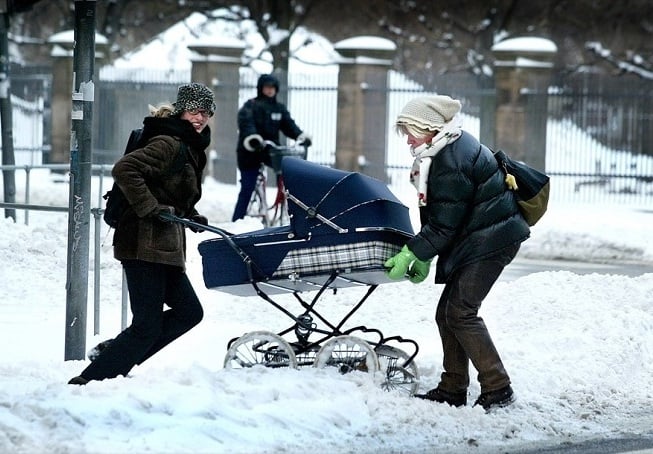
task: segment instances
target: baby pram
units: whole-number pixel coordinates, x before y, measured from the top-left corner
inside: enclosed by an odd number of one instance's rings
[[[279,333],[264,331],[251,332],[230,341],[224,364],[225,368],[242,368],[261,364],[268,367],[335,366],[343,373],[356,370],[385,373],[384,388],[401,390],[411,394],[417,390],[419,377],[414,359],[419,348],[415,341],[397,336],[386,337],[380,330],[361,326],[345,329],[344,325],[379,285],[390,282],[385,273],[384,262],[399,251],[413,233],[408,211],[382,182],[359,173],[337,170],[295,158],[284,158],[282,164],[290,221],[290,225],[231,235],[209,226],[208,230],[220,233],[220,237],[200,242],[199,247],[203,265],[205,287],[240,296],[259,296],[287,315],[293,324]],[[325,292],[353,286],[369,286],[363,296],[338,323],[330,322],[316,308],[316,303]],[[271,297],[283,293],[292,293],[303,309],[301,314],[295,315]],[[310,301],[305,301],[300,294],[315,291]],[[409,345],[411,354],[396,346]],[[288,341],[283,337],[294,333],[294,339]]]

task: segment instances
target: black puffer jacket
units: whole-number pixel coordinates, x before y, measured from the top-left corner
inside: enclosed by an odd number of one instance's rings
[[[259,79],[257,85],[257,96],[245,102],[238,112],[238,123],[239,133],[237,151],[237,160],[239,169],[258,169],[263,161],[269,165],[269,155],[263,151],[248,151],[243,144],[244,139],[253,134],[260,134],[264,140],[270,140],[277,144],[280,143],[279,132],[283,133],[287,138],[296,139],[302,132],[283,103],[277,102],[276,97],[271,98],[262,94],[263,84],[273,84],[278,92],[279,86],[277,79],[270,75],[262,75]]]
[[[426,260],[438,256],[435,279],[436,283],[443,283],[459,267],[479,260],[507,246],[527,239],[530,234],[528,225],[519,212],[513,192],[506,190],[503,173],[500,169],[491,151],[465,131],[459,139],[445,147],[433,158],[428,177],[427,206],[419,208],[422,227],[419,233],[409,241],[408,246],[419,259]]]
[[[163,222],[153,215],[163,207],[174,207],[175,214],[182,217],[189,217],[197,214],[195,207],[201,196],[201,176],[206,163],[205,151],[210,141],[210,131],[208,126],[200,133],[196,132],[190,122],[175,117],[163,118],[148,117],[144,119],[143,139],[147,141],[144,146],[122,157],[113,167],[112,175],[131,205],[122,218],[114,234],[114,257],[119,260],[134,259],[185,267],[185,231],[180,224]],[[186,156],[182,155],[182,140],[186,145]]]

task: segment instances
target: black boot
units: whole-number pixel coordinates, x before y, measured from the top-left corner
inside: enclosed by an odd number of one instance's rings
[[[77,385],[85,385],[90,381],[81,376],[75,376],[77,377],[73,377],[68,383],[68,384]]]
[[[106,349],[113,341],[113,339],[109,339],[104,341],[103,341],[91,349],[87,352],[87,357],[92,363],[100,355],[102,351]]]
[[[424,394],[416,394],[413,396],[421,399],[428,400],[440,403],[446,403],[452,406],[458,407],[465,406],[467,402],[467,392],[453,393],[445,391],[438,388],[434,388]]]
[[[498,390],[481,393],[473,406],[480,405],[487,411],[490,411],[491,409],[504,407],[509,405],[516,400],[513,390],[510,386],[507,386]]]

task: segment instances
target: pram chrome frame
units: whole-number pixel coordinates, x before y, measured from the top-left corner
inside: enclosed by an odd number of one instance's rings
[[[295,315],[261,288],[261,284],[274,286],[275,284],[265,280],[258,282],[255,275],[264,276],[256,264],[231,238],[231,233],[214,226],[201,224],[163,212],[160,217],[169,222],[176,222],[186,226],[219,234],[240,257],[247,266],[250,284],[257,295],[290,318],[293,324],[277,333],[262,331],[251,332],[229,340],[224,363],[225,368],[250,367],[261,364],[267,367],[337,367],[342,374],[352,371],[376,372],[381,370],[385,377],[381,385],[384,390],[396,390],[413,396],[419,386],[419,373],[415,360],[420,348],[416,341],[397,335],[386,337],[380,330],[360,325],[343,330],[344,325],[375,291],[379,284],[370,285],[366,292],[336,324],[332,323],[314,307],[326,290],[338,291],[338,287],[331,287],[338,280],[344,280],[353,285],[366,286],[364,282],[357,281],[339,270],[333,270],[324,283],[314,285],[317,292],[308,302],[296,291],[290,291],[304,311],[299,315]],[[351,335],[358,332],[375,335],[376,339],[372,341]],[[411,344],[413,353],[408,353],[392,344],[402,345]],[[296,341],[288,342],[285,337],[291,332],[295,334]],[[318,327],[314,319],[318,320],[329,329]],[[321,335],[316,339],[308,339],[312,335]],[[243,354],[242,348],[249,350]]]
[[[232,339],[228,342],[224,368],[240,368],[261,365],[268,367],[337,367],[342,374],[352,371],[382,372],[385,376],[381,387],[415,394],[419,385],[419,373],[414,360],[419,350],[418,342],[397,335],[387,337],[378,329],[360,325],[345,329],[345,325],[378,287],[379,283],[390,282],[382,265],[389,255],[398,251],[413,234],[404,208],[384,186],[380,189],[363,187],[372,192],[371,199],[366,199],[355,205],[322,215],[317,207],[308,206],[316,201],[305,203],[286,189],[286,195],[294,204],[303,223],[297,231],[292,225],[235,235],[213,226],[200,224],[168,214],[163,215],[166,220],[217,233],[221,238],[204,241],[199,246],[203,259],[206,287],[241,296],[256,294],[292,320],[290,326],[278,332],[254,331]],[[326,291],[353,286],[370,286],[364,294],[338,322],[333,323],[316,309],[316,304]],[[291,293],[302,308],[301,314],[296,315],[270,296],[274,292]],[[394,222],[376,224],[379,220],[352,219],[351,209],[363,204],[369,216],[379,211]],[[227,268],[229,250],[235,251],[240,259]],[[375,208],[365,204],[387,200],[392,206]],[[303,299],[300,292],[317,291],[310,299]],[[411,345],[411,355],[394,345]],[[349,224],[339,225],[337,218],[342,215]],[[289,342],[285,337],[292,333],[296,339]],[[335,249],[337,258],[329,256]]]

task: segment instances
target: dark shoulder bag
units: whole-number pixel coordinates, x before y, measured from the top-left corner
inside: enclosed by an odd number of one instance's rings
[[[548,205],[550,184],[550,180],[549,176],[529,166],[522,162],[512,159],[504,152],[500,150],[493,153],[496,159],[506,176],[505,179],[508,189],[513,190],[516,195],[518,204],[522,215],[530,226],[534,226],[546,212]]]

